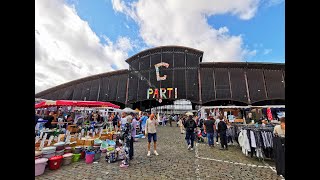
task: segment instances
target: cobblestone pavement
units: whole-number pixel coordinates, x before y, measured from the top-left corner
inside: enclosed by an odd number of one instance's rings
[[[254,158],[247,157],[242,153],[240,148],[235,146],[230,146],[228,151],[224,151],[218,150],[218,146],[210,148],[204,143],[199,143],[192,152],[188,150],[184,138],[186,134],[180,134],[180,129],[174,125],[173,127],[166,126],[158,128],[158,138],[157,149],[159,156],[152,155],[147,158],[147,139],[140,139],[134,143],[134,159],[130,161],[130,166],[124,170],[119,167],[121,162],[117,162],[110,164],[104,161],[105,154],[102,154],[99,163],[87,164],[83,160],[61,167],[57,170],[52,170],[46,169],[44,174],[35,178],[36,180],[45,179],[98,179],[150,179],[154,180],[161,179],[235,179],[282,179],[270,167]],[[151,152],[153,152],[153,146],[151,143]],[[271,162],[267,162],[269,165],[274,166]]]

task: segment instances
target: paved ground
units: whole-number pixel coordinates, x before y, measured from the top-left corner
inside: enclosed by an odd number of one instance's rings
[[[267,162],[270,167],[254,158],[244,156],[238,146],[231,146],[228,151],[222,151],[217,148],[209,148],[205,143],[197,144],[194,151],[188,151],[184,138],[184,134],[180,134],[179,127],[158,127],[158,146],[157,150],[160,155],[158,156],[152,155],[147,158],[147,139],[139,139],[139,142],[135,142],[134,146],[135,150],[134,155],[134,159],[130,161],[130,167],[123,169],[119,168],[120,162],[109,164],[104,160],[104,153],[99,162],[91,164],[86,164],[84,160],[64,166],[59,169],[54,171],[46,169],[44,174],[35,178],[36,179],[98,179],[150,179],[154,180],[159,179],[231,179],[252,179],[256,180],[269,179],[282,179],[272,170],[273,162]]]

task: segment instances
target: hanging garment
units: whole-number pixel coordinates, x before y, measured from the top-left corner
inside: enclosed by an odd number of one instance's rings
[[[267,114],[268,120],[273,120],[272,113],[270,108],[267,108]]]
[[[274,157],[276,166],[276,170],[278,175],[281,175],[285,177],[285,138],[278,137],[274,137],[273,139],[274,149]]]
[[[263,148],[267,148],[266,137],[265,138],[264,133],[265,132],[261,131],[261,135],[263,144]]]
[[[248,153],[251,152],[251,147],[250,146],[248,137],[247,132],[246,130],[243,131],[244,135],[244,151],[246,156],[248,156]]]
[[[270,147],[273,148],[273,133],[269,132],[267,133],[268,135],[269,140],[270,138]]]
[[[244,136],[242,131],[240,131],[238,138],[238,142],[240,146],[240,147],[244,147]]]
[[[255,136],[253,131],[250,131],[251,144],[251,148],[252,147],[256,148],[257,147],[256,144]]]

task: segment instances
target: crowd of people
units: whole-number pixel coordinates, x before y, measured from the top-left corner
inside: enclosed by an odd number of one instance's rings
[[[124,112],[120,113],[119,112],[111,113],[107,116],[102,116],[98,111],[89,113],[84,116],[82,121],[77,120],[76,124],[80,125],[84,123],[97,123],[110,122],[115,130],[118,131],[124,132],[127,156],[120,167],[129,167],[129,160],[133,158],[134,152],[133,145],[137,133],[145,135],[148,141],[147,152],[147,156],[151,156],[151,143],[153,140],[153,154],[157,156],[160,154],[157,151],[157,129],[160,121],[164,127],[168,120],[171,128],[174,120],[180,128],[180,133],[185,134],[185,138],[187,145],[187,149],[192,151],[194,148],[194,142],[198,136],[197,133],[201,136],[206,137],[209,147],[215,147],[215,144],[221,144],[220,150],[228,150],[228,143],[233,143],[231,135],[231,123],[223,116],[219,116],[215,117],[209,116],[206,120],[202,119],[190,112],[182,115],[162,115],[158,118],[154,113],[149,114],[145,112],[140,114],[136,113],[128,113]],[[39,118],[46,120],[45,127],[50,129],[59,126],[65,127],[69,124],[74,123],[74,113],[63,112],[59,110],[55,112],[52,111],[40,116],[36,114],[36,123]],[[274,133],[280,136],[284,136],[285,129],[284,118],[281,119],[281,124],[274,129]],[[267,126],[267,122],[262,122],[262,126]],[[217,141],[220,136],[220,143]]]

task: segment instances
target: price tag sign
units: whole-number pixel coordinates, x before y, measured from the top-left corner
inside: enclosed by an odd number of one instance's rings
[[[51,135],[48,142],[48,146],[50,146],[50,144],[51,144],[54,137],[55,136]]]

